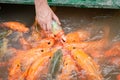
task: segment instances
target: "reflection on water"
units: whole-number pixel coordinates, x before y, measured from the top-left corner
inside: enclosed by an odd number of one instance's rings
[[[73,8],[61,7],[57,7],[55,14],[59,17],[62,24],[63,28],[64,29],[66,33],[77,30],[81,29],[85,29],[90,31],[95,35],[94,37],[94,39],[101,37],[101,35],[96,35],[98,32],[101,34],[100,29],[102,28],[100,27],[106,25],[110,26],[111,30],[110,34],[112,35],[110,36],[112,41],[115,42],[120,40],[120,10],[115,10],[97,9],[87,9]],[[16,5],[2,5],[2,8],[0,10],[0,22],[7,21],[18,21],[22,22],[28,26],[31,26],[34,21],[35,12],[34,7],[34,6]],[[100,65],[102,66],[102,71],[104,75],[105,79],[106,80],[116,80],[115,74],[120,74],[120,68],[115,68],[115,66],[113,65],[108,65],[105,63]],[[1,67],[0,70],[0,77],[2,77],[6,80],[7,72],[6,67]],[[95,30],[94,27],[96,28]],[[94,26],[98,26],[96,27]]]

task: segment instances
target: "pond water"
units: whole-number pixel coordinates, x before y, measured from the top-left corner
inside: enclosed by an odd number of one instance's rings
[[[96,36],[93,37],[95,38],[97,38],[101,35],[95,35],[101,29],[101,26],[108,25],[110,26],[110,32],[111,42],[115,42],[120,40],[120,10],[104,9],[83,9],[79,8],[63,7],[56,7],[55,13],[59,18],[62,24],[62,26],[66,34],[72,31],[79,30],[77,29],[82,29],[91,30],[91,32]],[[27,5],[16,5],[0,4],[1,8],[0,9],[0,22],[9,21],[18,21],[23,23],[29,27],[31,27],[34,21],[35,17],[35,11],[34,6]],[[120,67],[116,68],[115,67],[114,65],[101,64],[102,68],[102,72],[103,74],[105,79],[103,80],[117,80],[116,77],[117,74],[120,74]],[[0,78],[4,79],[2,80],[7,80],[7,76],[8,74],[6,68],[8,67],[0,67]],[[93,29],[92,31],[91,26],[97,26],[95,30]]]

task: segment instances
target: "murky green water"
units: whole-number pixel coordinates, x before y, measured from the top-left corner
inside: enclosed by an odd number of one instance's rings
[[[55,14],[59,17],[62,24],[63,28],[64,29],[66,33],[77,30],[82,28],[85,29],[90,29],[91,25],[97,26],[97,29],[92,31],[94,34],[98,32],[96,31],[99,30],[102,25],[109,25],[111,29],[111,35],[112,41],[119,41],[120,39],[120,10],[96,9],[82,9],[78,8],[62,7],[57,7]],[[0,14],[0,22],[7,21],[19,21],[25,24],[29,27],[33,24],[35,16],[35,13],[34,6],[16,5],[4,5],[0,4],[1,5]],[[120,69],[118,68],[115,69],[113,65],[109,65],[103,64],[103,72],[105,79],[106,80],[114,80],[117,78],[113,75],[120,74]],[[5,67],[1,67],[0,70],[0,77],[5,78],[2,80],[6,80],[7,72]],[[100,35],[95,35],[98,36]],[[111,74],[108,74],[109,73]]]

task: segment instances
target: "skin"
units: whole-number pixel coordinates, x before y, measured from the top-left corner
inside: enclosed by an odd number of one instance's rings
[[[35,4],[36,14],[36,18],[42,29],[50,32],[51,30],[51,24],[52,20],[54,20],[60,25],[61,24],[58,18],[54,13],[49,6],[47,2],[47,0],[35,0]]]

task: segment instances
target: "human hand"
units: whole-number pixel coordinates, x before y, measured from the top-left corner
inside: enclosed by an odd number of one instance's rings
[[[52,29],[51,25],[52,27],[51,23],[52,25],[52,20],[54,20],[60,25],[61,24],[58,18],[51,9],[48,5],[47,1],[45,0],[41,0],[42,1],[44,2],[40,2],[40,0],[39,0],[35,0],[36,16],[36,18],[42,29],[46,30],[47,31],[51,32],[51,27]]]

